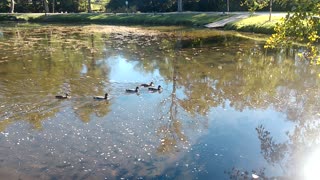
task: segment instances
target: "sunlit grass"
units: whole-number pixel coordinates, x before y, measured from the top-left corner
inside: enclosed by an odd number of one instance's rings
[[[92,14],[85,13],[75,14],[70,13],[68,14],[50,14],[46,16],[43,14],[12,14],[0,15],[0,21],[8,20],[13,19],[21,20],[33,22],[47,22],[70,23],[88,23],[111,24],[124,24],[147,25],[165,25],[194,26],[202,26],[206,24],[214,22],[231,16],[231,15],[208,14],[202,13],[186,13],[180,14],[176,13],[172,14],[100,14],[102,13]]]
[[[199,38],[208,38],[216,36],[221,36],[222,32],[225,35],[229,35],[250,39],[257,41],[263,41],[263,42],[267,40],[269,36],[267,35],[261,34],[257,34],[253,35],[252,33],[248,33],[242,32],[241,33],[234,31],[218,31],[206,28],[197,28],[182,26],[143,26],[144,29],[153,30],[159,31],[165,33],[172,33],[181,37],[182,37],[190,39]]]
[[[271,34],[275,32],[274,29],[275,26],[278,21],[280,20],[281,16],[272,16],[272,18],[270,22],[269,20],[269,16],[267,15],[260,15],[258,16],[254,16],[240,20],[239,21],[227,24],[226,29],[230,29],[239,31],[254,32],[258,33]]]

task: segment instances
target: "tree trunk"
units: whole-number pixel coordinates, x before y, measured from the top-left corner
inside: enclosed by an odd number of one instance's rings
[[[272,8],[272,4],[273,2],[272,1],[274,0],[270,0],[270,8],[269,17],[269,21],[271,21]]]
[[[229,1],[230,0],[227,0],[227,12],[229,12],[230,11],[229,6],[230,6]]]
[[[91,13],[92,12],[91,5],[91,0],[88,0],[88,13]]]
[[[52,13],[55,13],[55,0],[53,0],[52,5]]]
[[[183,8],[182,5],[183,7],[182,3],[183,5],[182,0],[178,0],[178,4],[177,2],[178,6],[178,12],[182,12],[183,10]]]
[[[155,8],[154,0],[151,1],[152,5],[152,8],[154,15],[156,11]]]
[[[14,13],[14,11],[15,1],[13,0],[11,0],[10,13]]]
[[[47,14],[49,11],[48,1],[47,0],[43,0],[44,4],[45,13]]]

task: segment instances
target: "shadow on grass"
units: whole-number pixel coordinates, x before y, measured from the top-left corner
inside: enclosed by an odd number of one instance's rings
[[[229,17],[229,15],[207,14],[203,13],[193,14],[92,14],[82,13],[76,14],[71,13],[67,14],[49,14],[46,16],[43,14],[39,15],[29,14],[20,14],[0,15],[0,21],[15,21],[20,20],[32,22],[49,22],[68,23],[72,23],[76,24],[81,23],[93,23],[102,24],[141,25],[166,25],[170,26],[174,25],[183,26],[200,26],[220,20]]]

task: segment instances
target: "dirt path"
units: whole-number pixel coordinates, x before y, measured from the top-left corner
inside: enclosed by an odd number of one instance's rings
[[[250,15],[248,14],[238,14],[240,15],[235,15],[231,17],[215,22],[207,24],[206,26],[205,24],[205,27],[210,28],[221,28],[223,27],[228,23],[240,20],[241,19],[247,18]]]

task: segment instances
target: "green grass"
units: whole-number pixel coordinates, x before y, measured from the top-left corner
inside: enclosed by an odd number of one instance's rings
[[[230,30],[242,31],[247,32],[253,32],[257,33],[270,34],[274,33],[274,28],[276,24],[280,19],[282,17],[278,16],[273,16],[271,21],[269,21],[269,16],[267,15],[260,15],[258,16],[252,16],[245,19],[240,20],[236,22],[230,23],[226,25],[225,29]]]
[[[31,19],[37,18],[41,16],[42,15],[44,14],[33,14],[29,13],[31,14],[13,14],[15,15],[9,14],[0,14],[0,21],[29,21]]]
[[[87,14],[89,13],[49,14],[47,17],[43,14],[37,14],[27,13],[25,14],[0,14],[0,21],[24,21],[42,23],[40,22],[59,23],[68,23],[78,24],[82,23],[99,24],[107,24],[112,25],[116,24],[125,25],[140,25],[163,26],[176,26],[197,27],[201,27],[206,24],[218,21],[226,18],[233,15],[220,15],[216,14],[196,13],[183,13],[181,14],[177,13],[157,14],[113,14],[97,13]],[[231,23],[227,24],[225,28],[227,30],[233,30],[247,32],[252,32],[266,34],[270,34],[274,33],[274,29],[276,22],[278,22],[281,17],[279,16],[273,16],[272,21],[268,21],[269,15],[260,15],[258,16],[253,16]]]
[[[44,14],[5,14],[0,14],[0,21],[16,19],[21,20],[32,22],[46,22],[69,23],[84,23],[113,24],[138,25],[169,25],[196,26],[200,26],[220,20],[226,18],[230,16],[225,16],[214,14],[197,13],[169,14],[106,14],[91,14],[85,13],[73,14],[49,14],[48,16],[44,16]]]

